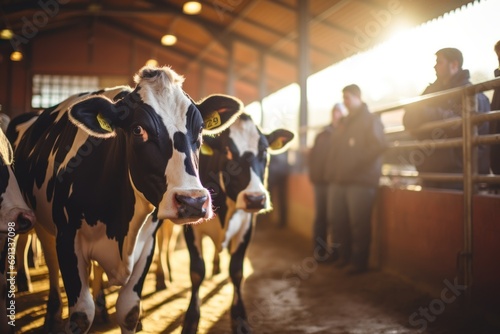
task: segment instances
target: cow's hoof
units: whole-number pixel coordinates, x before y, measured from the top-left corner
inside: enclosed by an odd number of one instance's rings
[[[76,333],[74,334],[82,333],[86,333],[88,330],[91,324],[86,314],[82,312],[74,312],[70,317],[68,326],[69,332],[70,333]]]
[[[94,321],[97,323],[106,324],[110,322],[109,320],[109,316],[108,311],[106,305],[105,295],[104,290],[100,290],[96,298],[95,303],[95,314]]]
[[[140,312],[139,306],[134,306],[128,313],[125,319],[124,327],[129,331],[133,331],[137,326],[139,322],[139,318]]]
[[[142,321],[140,318],[139,320],[136,327],[136,332],[138,332],[142,331],[143,328]]]
[[[251,334],[252,332],[251,328],[247,320],[240,318],[236,319],[232,319],[232,330],[233,334]]]

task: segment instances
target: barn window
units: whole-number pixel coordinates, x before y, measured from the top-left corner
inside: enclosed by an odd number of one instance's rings
[[[40,75],[38,74],[33,76],[33,81],[32,108],[38,109],[50,107],[59,103],[68,97],[74,94],[85,92],[99,90],[99,78],[96,76],[76,76],[54,75]]]

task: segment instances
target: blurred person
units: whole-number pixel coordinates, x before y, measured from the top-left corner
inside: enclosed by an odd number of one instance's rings
[[[435,140],[462,136],[462,126],[457,126],[438,128],[422,132],[415,132],[416,129],[429,122],[461,117],[462,111],[462,99],[460,95],[424,101],[407,108],[403,118],[403,124],[413,137],[420,140]],[[436,62],[434,67],[436,74],[436,81],[428,86],[421,95],[424,95],[471,84],[469,71],[463,68],[463,56],[460,50],[453,48],[443,48],[436,52]],[[418,173],[463,173],[463,161],[462,146],[450,148],[427,149],[423,152],[425,156],[414,163]],[[483,174],[489,173],[489,160],[488,147],[484,145],[478,145],[478,173]],[[464,188],[462,183],[447,183],[425,180],[421,184],[426,187],[460,189]],[[476,94],[478,112],[482,113],[490,111],[489,99],[482,93]],[[478,134],[488,134],[488,122],[478,124]]]
[[[327,197],[328,205],[327,214],[329,223],[332,224],[332,239],[336,247],[339,259],[336,266],[340,268],[349,265],[347,274],[361,274],[368,270],[369,253],[371,238],[371,218],[372,210],[378,188],[382,162],[382,154],[387,147],[383,125],[378,115],[372,114],[362,99],[360,87],[353,84],[343,88],[343,101],[349,114],[342,119],[332,136],[331,145],[327,160],[326,179],[329,183]]]
[[[326,162],[328,152],[331,146],[331,138],[341,119],[347,112],[345,106],[340,103],[336,103],[333,107],[331,113],[331,121],[316,137],[308,156],[308,166],[309,178],[314,187],[315,211],[315,216],[313,226],[313,230],[314,250],[320,252],[324,253],[320,255],[322,259],[330,261],[336,260],[336,253],[332,253],[333,246],[328,244],[328,239],[327,208],[328,204],[327,200],[328,182],[325,176],[325,171],[329,167]]]
[[[492,173],[496,174],[500,174],[500,144],[490,146],[490,166]],[[494,91],[490,107],[492,111],[500,111],[500,87],[496,87]],[[500,77],[500,40],[494,45],[494,50],[496,54],[498,59],[499,67],[494,70],[494,74],[496,78]],[[494,120],[490,122],[490,130],[489,128],[491,134],[496,134],[500,133],[500,120]]]

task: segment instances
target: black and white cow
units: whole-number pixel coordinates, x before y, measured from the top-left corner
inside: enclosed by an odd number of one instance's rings
[[[17,181],[12,171],[11,166],[13,156],[11,147],[2,130],[0,130],[0,333],[14,333],[16,310],[14,295],[15,291],[16,268],[15,263],[15,236],[19,233],[24,233],[30,230],[33,226],[35,219],[33,212],[29,209],[22,197]]]
[[[88,333],[94,317],[94,304],[89,289],[88,270],[91,260],[97,261],[107,274],[111,285],[122,285],[116,305],[116,319],[123,333],[134,333],[139,318],[141,292],[154,249],[154,239],[158,224],[147,218],[156,209],[159,218],[169,219],[178,224],[200,222],[213,216],[211,200],[208,191],[201,184],[198,173],[198,154],[202,139],[202,132],[213,134],[222,131],[240,114],[240,102],[225,96],[213,96],[197,105],[182,91],[183,78],[167,67],[157,68],[143,67],[135,77],[136,88],[108,90],[89,96],[73,97],[52,108],[47,109],[37,116],[25,116],[11,121],[9,131],[16,158],[16,171],[22,192],[39,220],[37,231],[51,273],[56,273],[59,264],[68,300],[69,314],[66,332]],[[56,274],[51,274],[50,288],[45,331],[51,331],[61,323],[61,300]]]
[[[217,216],[201,225],[184,226],[184,234],[191,261],[190,268],[192,284],[192,293],[190,303],[186,313],[182,333],[196,333],[200,317],[200,309],[199,288],[205,276],[205,267],[201,245],[203,236],[208,235],[215,243],[214,273],[218,273],[218,253],[224,248],[228,248],[230,255],[229,273],[234,287],[233,301],[231,305],[231,320],[234,333],[250,333],[241,293],[241,287],[243,276],[243,262],[250,240],[256,215],[271,209],[270,197],[267,188],[268,153],[281,153],[294,136],[290,131],[283,129],[276,130],[269,134],[263,134],[248,115],[243,114],[232,125],[219,136],[205,138],[200,157],[200,175],[203,185],[211,191],[213,203]]]

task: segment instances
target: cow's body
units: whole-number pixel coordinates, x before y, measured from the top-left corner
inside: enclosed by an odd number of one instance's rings
[[[51,274],[51,284],[46,321],[46,330],[53,331],[60,321],[60,294],[56,274],[59,264],[67,295],[70,316],[66,331],[87,333],[94,318],[94,304],[89,291],[88,270],[91,260],[97,261],[107,274],[110,284],[122,285],[116,305],[116,319],[123,333],[135,332],[140,310],[140,297],[145,275],[151,262],[157,223],[147,217],[156,209],[160,218],[168,218],[178,224],[195,222],[212,217],[210,196],[199,180],[197,158],[205,117],[217,118],[219,126],[239,113],[239,104],[226,97],[216,97],[204,104],[195,105],[181,89],[182,78],[168,68],[143,68],[136,77],[137,87],[133,90],[124,87],[98,92],[97,96],[75,96],[31,119],[27,116],[11,122],[11,140],[15,149],[16,169],[22,191],[40,223],[37,230]]]
[[[207,138],[204,145],[208,145],[208,155],[200,154],[200,175],[203,185],[211,191],[216,217],[201,225],[184,227],[184,233],[191,260],[190,266],[192,285],[192,295],[184,322],[183,333],[196,333],[200,316],[199,288],[205,276],[205,267],[201,245],[203,236],[208,235],[215,243],[214,273],[218,273],[218,252],[227,247],[231,255],[229,272],[234,288],[233,301],[231,305],[231,320],[234,333],[246,333],[250,331],[241,294],[241,285],[243,277],[243,264],[245,253],[250,241],[256,214],[270,210],[270,198],[266,188],[268,152],[283,150],[285,145],[293,138],[293,134],[287,130],[279,129],[267,135],[262,134],[249,116],[242,115],[238,120],[219,136],[215,138]]]
[[[16,311],[15,301],[13,297],[15,290],[14,284],[16,279],[15,252],[15,235],[19,233],[24,233],[31,229],[35,221],[33,213],[28,207],[23,199],[16,179],[10,165],[12,161],[12,150],[2,130],[0,130],[0,333],[7,333],[14,332]],[[7,276],[9,276],[9,282],[7,282]]]

